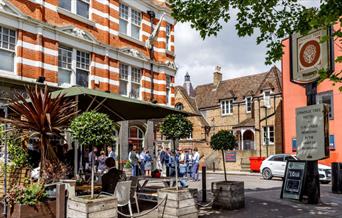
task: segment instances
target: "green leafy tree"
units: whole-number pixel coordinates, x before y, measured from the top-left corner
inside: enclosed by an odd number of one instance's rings
[[[236,142],[235,137],[232,132],[226,130],[222,130],[212,136],[211,138],[210,145],[213,150],[217,150],[222,152],[222,157],[224,172],[225,177],[225,181],[227,181],[227,179],[225,163],[224,151],[229,150],[233,150],[236,146]]]
[[[114,143],[115,139],[115,132],[116,126],[112,120],[105,114],[91,111],[83,113],[75,118],[71,123],[70,127],[71,133],[75,139],[77,139],[81,145],[86,146],[93,146],[98,147],[106,144],[110,144]]]
[[[187,118],[180,114],[171,114],[167,116],[163,122],[160,127],[161,133],[168,139],[172,140],[173,144],[173,151],[175,151],[176,147],[175,142],[180,139],[190,137],[192,130],[192,124]]]
[[[115,140],[115,126],[114,122],[110,119],[108,115],[101,113],[93,111],[85,112],[78,116],[72,121],[70,126],[71,132],[74,138],[78,140],[81,145],[86,146],[92,146],[99,147],[108,144],[112,144]],[[95,197],[94,196],[94,162],[93,160],[91,168],[92,172],[91,181],[91,198]]]
[[[215,35],[222,29],[222,23],[227,23],[232,18],[232,14],[236,14],[236,22],[235,26],[238,36],[243,37],[250,36],[258,33],[256,43],[259,44],[263,42],[267,44],[266,60],[266,64],[270,64],[281,59],[283,53],[282,40],[291,34],[296,32],[305,34],[314,29],[323,28],[339,23],[337,30],[333,33],[333,37],[341,43],[342,34],[341,29],[342,1],[338,0],[314,0],[304,2],[313,5],[319,5],[318,7],[310,6],[304,6],[302,0],[205,0],[170,0],[171,5],[175,19],[180,22],[190,22],[192,28],[196,29],[200,34],[203,39],[210,36]],[[321,80],[328,78],[335,83],[342,81],[342,71],[331,73],[324,69],[320,70]],[[342,56],[338,56],[335,61],[342,64]],[[323,41],[329,38],[324,38]]]

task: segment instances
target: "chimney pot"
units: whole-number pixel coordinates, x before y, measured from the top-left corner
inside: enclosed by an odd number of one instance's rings
[[[222,80],[221,66],[220,68],[220,66],[216,66],[215,69],[214,73],[213,74],[213,84],[216,86],[218,86]]]

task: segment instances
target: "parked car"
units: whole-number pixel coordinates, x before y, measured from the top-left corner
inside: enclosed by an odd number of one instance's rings
[[[286,161],[289,160],[298,160],[298,159],[295,155],[285,154],[275,154],[277,155],[272,155],[270,156],[262,162],[260,169],[260,171],[264,179],[269,180],[273,178],[274,177],[284,177],[286,165]],[[319,164],[318,165],[319,174],[320,178],[320,182],[323,183],[328,184],[331,180],[331,167],[325,165]]]

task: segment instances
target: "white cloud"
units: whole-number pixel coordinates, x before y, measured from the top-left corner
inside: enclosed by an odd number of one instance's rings
[[[176,84],[183,84],[185,72],[189,72],[194,86],[213,82],[212,81],[212,74],[216,65],[220,65],[222,67],[223,79],[227,79],[242,76],[264,72],[272,67],[264,65],[266,49],[264,45],[256,45],[255,37],[243,38],[239,38],[236,33],[235,27],[232,23],[224,24],[223,28],[220,32],[217,37],[211,37],[204,40],[201,39],[198,32],[192,29],[189,24],[177,23],[175,30],[176,63],[179,67],[176,78]]]

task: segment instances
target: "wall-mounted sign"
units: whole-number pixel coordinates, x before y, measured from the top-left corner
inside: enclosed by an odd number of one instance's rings
[[[303,188],[305,183],[306,167],[306,161],[288,160],[287,162],[284,179],[282,187],[281,198],[285,198],[292,199],[301,200],[301,199],[303,195]]]
[[[297,157],[301,160],[317,160],[324,159],[329,157],[329,146],[328,113],[328,109],[327,105],[321,104],[316,104],[318,105],[313,105],[296,109],[296,131]]]
[[[236,152],[234,151],[226,151],[225,154],[225,162],[236,162]]]
[[[321,43],[322,37],[327,37],[329,34],[329,30],[325,29],[318,29],[320,30],[315,30],[306,35],[294,34],[291,37],[291,75],[292,81],[299,83],[310,83],[317,80],[319,77],[318,71],[321,69],[331,69],[333,61],[331,61],[333,58],[331,54],[331,44],[330,40]]]

